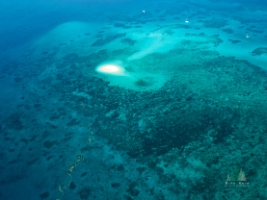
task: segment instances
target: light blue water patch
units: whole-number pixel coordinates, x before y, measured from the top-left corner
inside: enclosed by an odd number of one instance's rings
[[[0,2],[0,108],[0,159],[0,199],[79,199],[83,200],[94,199],[195,199],[199,200],[210,199],[266,199],[265,185],[266,157],[267,76],[266,69],[267,60],[266,3],[259,1],[238,0],[232,1],[198,1],[192,0],[180,1],[80,0],[18,1]]]

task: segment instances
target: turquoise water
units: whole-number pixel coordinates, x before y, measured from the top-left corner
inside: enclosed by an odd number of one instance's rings
[[[91,0],[56,0],[24,1],[13,0],[0,3],[0,106],[0,149],[0,199],[11,200],[81,200],[123,200],[244,200],[267,199],[266,180],[267,154],[267,30],[267,4],[263,1],[236,0],[232,1],[199,1],[193,0],[177,1]]]

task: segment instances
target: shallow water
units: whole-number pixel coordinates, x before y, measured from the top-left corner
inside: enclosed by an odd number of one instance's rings
[[[194,0],[178,1],[160,1],[103,0],[99,1],[73,0],[22,1],[13,0],[6,2],[0,2],[0,56],[1,60],[0,69],[0,132],[1,148],[0,199],[11,200],[34,199],[86,200],[92,199],[107,200],[124,199],[157,200],[190,199],[194,200],[267,199],[266,184],[267,78],[267,4],[260,1],[198,1]]]

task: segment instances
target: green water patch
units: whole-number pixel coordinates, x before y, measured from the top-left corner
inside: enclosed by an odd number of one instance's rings
[[[192,142],[204,140],[207,132],[211,132],[211,140],[213,144],[222,144],[233,135],[236,134],[237,127],[247,127],[254,123],[258,123],[264,126],[264,109],[260,111],[259,106],[265,107],[265,91],[267,87],[265,79],[267,74],[258,68],[246,62],[237,60],[233,58],[220,57],[215,51],[197,49],[196,45],[191,42],[171,51],[166,54],[152,54],[142,59],[133,61],[132,64],[137,65],[142,64],[142,70],[149,72],[156,71],[171,77],[158,91],[137,91],[109,85],[108,81],[97,78],[89,79],[81,75],[81,77],[67,86],[63,82],[69,78],[67,74],[59,78],[53,90],[59,92],[66,88],[71,91],[78,87],[81,92],[90,95],[91,99],[87,97],[79,97],[77,92],[72,94],[72,101],[66,104],[72,107],[79,107],[79,111],[86,116],[91,112],[99,114],[93,124],[96,129],[100,129],[99,134],[108,139],[119,148],[126,150],[133,157],[156,155],[164,155],[173,148],[182,149]],[[96,62],[103,57],[108,58],[115,54],[106,50],[90,56],[90,63]],[[149,78],[139,78],[135,83],[138,88],[148,87],[152,84]],[[80,64],[87,59],[75,56],[66,56],[66,62],[70,63],[79,60]],[[90,105],[82,108],[83,104]],[[133,68],[133,72],[139,69]]]
[[[171,79],[158,91],[139,92],[108,85],[108,82],[98,79],[90,80],[91,87],[85,87],[86,93],[92,94],[92,110],[102,113],[93,124],[97,128],[101,129],[99,134],[106,138],[120,149],[126,150],[132,157],[149,156],[153,155],[157,156],[166,154],[173,148],[183,149],[186,146],[195,141],[201,141],[205,139],[207,133],[210,133],[211,144],[224,144],[231,136],[236,135],[241,126],[246,130],[255,123],[265,127],[264,118],[265,112],[260,107],[265,107],[266,87],[266,73],[257,67],[243,61],[236,60],[232,58],[221,57],[213,51],[183,48],[171,50],[168,54],[153,54],[135,62],[142,62],[144,66],[154,66],[146,70],[158,70],[163,73],[168,73],[173,75]],[[140,87],[146,87],[149,83],[141,79],[135,83]]]
[[[93,148],[103,148],[96,145],[97,138],[104,138],[113,149],[121,151],[158,175],[160,181],[165,184],[170,184],[169,190],[178,195],[181,191],[174,188],[191,189],[200,194],[204,188],[213,193],[224,184],[227,175],[234,165],[242,166],[251,178],[257,178],[256,166],[263,163],[262,152],[266,151],[266,102],[267,76],[265,71],[245,61],[238,60],[233,57],[222,57],[215,51],[210,49],[210,45],[220,44],[221,40],[218,36],[213,36],[188,34],[186,39],[178,42],[173,49],[165,53],[152,53],[135,60],[127,60],[128,56],[134,53],[133,49],[120,49],[112,52],[107,49],[101,49],[87,56],[81,56],[77,54],[69,54],[54,62],[54,72],[48,76],[40,76],[36,82],[36,88],[45,88],[47,93],[47,98],[53,102],[54,107],[50,109],[50,114],[46,114],[45,128],[50,132],[43,132],[42,145],[47,152],[58,149],[57,141],[66,142],[81,135],[78,129],[86,127],[86,144],[90,141],[90,146],[82,143],[77,146],[83,155],[89,154]],[[140,76],[132,82],[138,90],[125,87],[128,82],[123,82],[118,85],[110,85],[110,79],[106,79],[100,76],[94,71],[96,66],[103,61],[109,60],[115,57],[125,62],[125,70],[130,74],[138,73],[152,76]],[[22,131],[27,127],[23,117],[20,113],[9,116],[8,121],[1,123],[3,131]],[[81,199],[90,199],[93,195],[93,188],[79,185],[74,179],[67,187],[71,190],[76,191]],[[22,111],[28,104],[36,112],[44,108],[44,103],[39,102],[40,97],[33,92],[30,100],[26,97],[25,106],[21,106]],[[127,198],[138,198],[142,193],[138,182],[132,181],[126,188]],[[159,74],[167,80],[161,86],[153,90],[145,90],[157,81],[152,74]],[[61,127],[65,127],[68,131],[59,139],[47,136],[61,131]],[[112,181],[109,186],[115,190],[124,186],[117,181]],[[127,165],[118,165],[113,167],[122,173],[127,169]],[[89,131],[89,125],[96,138]],[[54,160],[49,154],[47,160]],[[84,171],[83,176],[90,172]],[[190,186],[184,185],[186,181]],[[20,83],[24,83],[23,78]]]

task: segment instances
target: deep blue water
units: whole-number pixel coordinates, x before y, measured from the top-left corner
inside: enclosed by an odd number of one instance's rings
[[[267,199],[266,183],[267,123],[267,4],[264,0],[216,1],[209,0],[205,1],[187,0],[183,1],[87,0],[70,0],[24,1],[13,0],[0,2],[0,143],[0,199],[11,200],[47,199],[74,200],[116,200],[120,199],[131,200],[192,200],[244,200]]]

